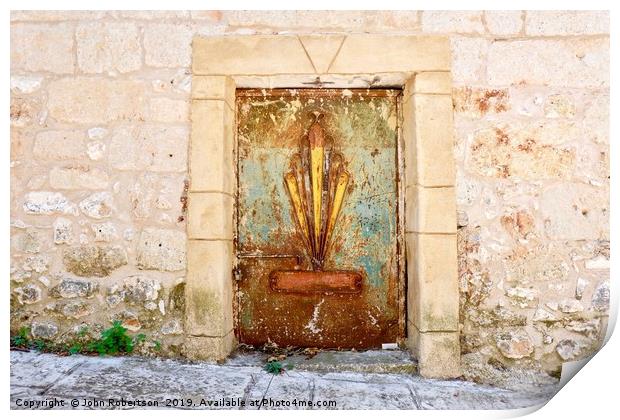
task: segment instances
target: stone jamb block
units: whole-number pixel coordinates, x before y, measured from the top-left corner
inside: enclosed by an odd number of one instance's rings
[[[218,361],[222,361],[229,355],[236,345],[236,340],[233,331],[221,337],[194,336],[190,335],[186,337],[184,345],[184,352],[186,357],[193,360]]]
[[[413,355],[418,360],[418,371],[420,375],[426,378],[448,379],[460,377],[462,373],[461,368],[461,358],[460,349],[459,332],[421,332],[412,324],[408,322],[408,343]]]
[[[191,132],[189,165],[190,163],[190,192],[213,192],[217,191],[232,194],[235,185],[234,168],[234,111],[222,100],[193,100],[191,108],[191,121],[192,127]]]
[[[233,246],[231,241],[216,241],[190,240],[188,244],[188,269],[185,289],[186,313],[186,319],[185,328],[190,335],[208,336],[212,337],[225,336],[233,329],[233,315],[232,310],[233,290],[232,286],[233,254]]]
[[[219,100],[224,100],[234,111],[235,105],[235,90],[236,88],[234,80],[230,77],[226,76],[202,76],[194,75],[192,78],[192,82],[191,95],[192,99]]]
[[[456,207],[456,193],[454,187],[447,187],[429,188],[415,185],[417,186],[407,186],[405,196],[406,228],[406,232],[432,233],[456,233],[457,224],[456,217],[457,212]]]
[[[188,225],[187,227],[189,239],[228,240],[232,240],[233,234],[233,198],[231,195],[219,192],[207,192],[203,193],[195,192],[188,193]]]
[[[416,150],[409,152],[414,154],[416,171],[413,179],[406,180],[410,186],[414,183],[428,187],[445,186],[455,186],[456,166],[454,160],[454,143],[453,108],[451,96],[442,94],[429,94],[415,93],[409,101],[409,106],[403,109],[405,119],[414,119],[412,133],[407,132],[408,136],[414,135],[413,143]]]
[[[416,152],[415,117],[413,103],[410,99],[413,88],[413,77],[407,81],[404,87],[403,97],[401,105],[402,109],[402,132],[404,148],[403,153],[405,161],[404,164],[405,168],[404,181],[405,186],[411,186],[415,185],[417,178],[417,157]]]
[[[413,269],[408,271],[408,282],[409,286],[407,300],[409,319],[421,332],[436,331],[458,331],[459,319],[459,296],[457,262],[457,240],[455,234],[443,235],[410,233],[406,235],[407,260],[412,262]]]
[[[447,71],[441,72],[420,72],[415,75],[413,93],[440,94],[451,95],[452,91],[452,82],[451,73]]]

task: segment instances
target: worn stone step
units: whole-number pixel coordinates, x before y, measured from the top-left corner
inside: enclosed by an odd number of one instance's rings
[[[322,372],[351,372],[374,373],[417,373],[417,365],[408,352],[401,350],[370,350],[361,352],[351,351],[321,351],[312,357],[301,354],[288,355],[281,363],[286,368],[290,365],[295,370]],[[266,353],[257,351],[253,352],[236,352],[226,361],[224,365],[235,366],[264,366],[271,355]]]

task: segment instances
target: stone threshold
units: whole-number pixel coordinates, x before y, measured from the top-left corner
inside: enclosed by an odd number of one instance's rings
[[[411,356],[409,352],[402,350],[386,350],[348,351],[324,350],[311,357],[304,354],[296,354],[288,355],[281,363],[286,369],[289,364],[293,367],[289,370],[319,372],[343,372],[417,374],[417,363]],[[259,351],[236,351],[224,362],[224,366],[255,367],[264,367],[268,358],[273,355]]]

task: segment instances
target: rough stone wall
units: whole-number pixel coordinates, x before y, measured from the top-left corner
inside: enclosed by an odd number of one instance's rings
[[[99,331],[113,319],[122,319],[127,327],[161,341],[165,352],[178,354],[183,338],[183,284],[186,265],[184,195],[187,178],[191,44],[193,35],[370,32],[450,35],[453,51],[454,106],[459,232],[459,266],[461,293],[462,346],[465,363],[556,369],[562,361],[583,358],[599,345],[605,330],[609,301],[609,94],[609,18],[606,12],[282,12],[28,12],[11,13],[11,327],[31,326],[34,335],[61,341],[86,324]]]

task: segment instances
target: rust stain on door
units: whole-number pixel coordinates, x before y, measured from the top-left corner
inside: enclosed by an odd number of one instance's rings
[[[282,346],[312,346],[328,348],[370,348],[401,339],[404,333],[402,263],[399,243],[402,224],[399,219],[398,169],[398,109],[400,90],[352,90],[300,89],[296,90],[241,90],[237,92],[238,181],[236,245],[238,258],[236,297],[236,331],[240,342],[257,345],[272,342]]]

